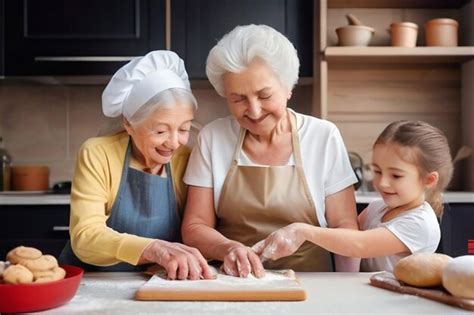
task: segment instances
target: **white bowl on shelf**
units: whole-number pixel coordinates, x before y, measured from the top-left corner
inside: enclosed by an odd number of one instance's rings
[[[338,46],[368,46],[375,32],[373,28],[367,26],[361,25],[348,25],[341,27],[337,28],[336,31],[338,38]]]

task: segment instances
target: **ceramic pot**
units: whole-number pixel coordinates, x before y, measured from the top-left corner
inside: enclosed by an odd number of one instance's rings
[[[399,23],[392,23],[390,27],[391,41],[391,46],[406,47],[415,47],[416,45],[418,31],[418,27],[415,23],[407,22],[403,22]]]
[[[11,169],[12,190],[25,191],[41,191],[49,189],[49,168],[46,166],[28,166],[12,166]]]
[[[362,25],[349,25],[340,27],[335,30],[338,36],[338,44],[341,46],[368,46],[372,37],[374,33],[374,29],[370,27]]]
[[[428,21],[425,25],[426,46],[458,46],[458,22],[455,20],[447,18],[441,18],[439,19],[433,19]]]

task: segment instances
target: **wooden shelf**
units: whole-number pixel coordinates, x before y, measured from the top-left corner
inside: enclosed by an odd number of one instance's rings
[[[327,47],[324,54],[325,60],[331,63],[352,63],[356,62],[373,63],[462,63],[474,59],[474,46],[464,46],[462,47],[417,47],[413,48],[393,47]]]
[[[328,7],[331,8],[459,8],[466,4],[469,0],[328,0]]]

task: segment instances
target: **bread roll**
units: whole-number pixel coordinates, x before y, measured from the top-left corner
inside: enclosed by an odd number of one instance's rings
[[[446,265],[452,258],[449,256],[443,254],[433,253],[416,253],[418,254],[413,254],[402,259],[397,263],[394,269],[394,274],[396,278],[410,285],[420,287],[424,287],[437,286],[442,284],[442,278],[443,270]]]
[[[64,279],[66,274],[65,270],[60,267],[55,267],[51,272],[51,274],[41,277],[35,278],[35,283],[43,283],[55,281],[59,280]]]
[[[35,248],[31,247],[19,246],[8,252],[7,257],[6,255],[7,260],[13,264],[16,264],[21,263],[25,261],[39,258],[42,256],[42,252],[39,250]]]
[[[21,265],[12,265],[5,270],[3,274],[3,279],[5,283],[10,284],[22,284],[29,283],[33,282],[33,274],[25,267]]]
[[[43,255],[37,259],[25,260],[19,263],[21,264],[28,268],[28,269],[34,273],[36,271],[45,271],[50,270],[56,267],[58,267],[58,263],[55,257],[51,255]]]
[[[442,277],[442,282],[444,287],[454,296],[465,298],[469,298],[474,299],[474,256],[461,256],[453,259],[448,263],[444,269]]]

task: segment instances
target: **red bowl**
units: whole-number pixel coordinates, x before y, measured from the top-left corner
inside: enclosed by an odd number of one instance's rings
[[[66,271],[66,275],[64,279],[48,283],[28,284],[0,284],[0,312],[5,313],[28,312],[44,310],[60,306],[73,298],[77,291],[84,271],[78,267],[63,264],[62,268]]]

